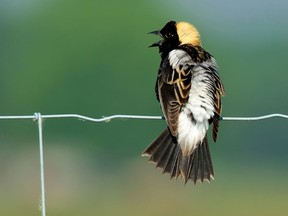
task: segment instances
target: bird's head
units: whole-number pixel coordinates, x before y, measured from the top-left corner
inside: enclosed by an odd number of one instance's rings
[[[160,30],[150,32],[150,34],[152,34],[159,35],[162,39],[149,46],[152,47],[159,47],[160,52],[164,52],[166,51],[168,52],[176,48],[181,45],[188,44],[192,45],[193,46],[201,46],[200,35],[197,29],[192,25],[186,22],[180,22],[176,23],[175,21],[170,21]]]

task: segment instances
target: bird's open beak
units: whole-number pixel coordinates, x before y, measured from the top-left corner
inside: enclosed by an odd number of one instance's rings
[[[160,30],[156,30],[156,31],[149,32],[148,34],[160,35]]]
[[[162,41],[161,39],[160,41],[158,41],[150,45],[149,47],[157,47],[158,46],[159,47],[161,45]]]
[[[150,45],[149,47],[157,47],[158,46],[159,47],[162,42],[162,40],[161,40],[159,41],[158,41]],[[149,32],[148,34],[152,34],[161,36],[160,30],[156,30],[156,31]]]

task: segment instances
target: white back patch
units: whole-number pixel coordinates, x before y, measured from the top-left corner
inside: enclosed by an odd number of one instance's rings
[[[193,67],[191,83],[191,88],[189,94],[189,99],[187,104],[183,106],[179,116],[178,127],[178,136],[177,140],[181,147],[183,153],[189,154],[193,152],[204,139],[209,126],[209,119],[214,116],[214,109],[213,94],[209,89],[211,87],[209,82],[212,77],[207,77],[206,70],[199,65]]]
[[[172,68],[177,69],[180,65],[184,66],[182,65],[189,63],[191,64],[193,62],[190,56],[183,50],[177,49],[175,49],[170,52],[168,57],[169,61],[170,64]]]

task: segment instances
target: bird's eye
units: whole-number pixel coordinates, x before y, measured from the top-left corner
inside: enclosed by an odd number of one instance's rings
[[[175,36],[171,33],[168,33],[164,36],[168,39],[170,39],[174,37]]]

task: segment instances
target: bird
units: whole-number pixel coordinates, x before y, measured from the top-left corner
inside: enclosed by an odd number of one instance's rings
[[[225,94],[224,87],[218,72],[218,67],[214,57],[202,48],[199,31],[191,24],[187,22],[182,22],[170,21],[160,30],[149,32],[162,38],[148,47],[158,47],[161,59],[160,65],[157,76],[155,88],[156,97],[160,104],[167,126],[163,132],[146,148],[142,155],[149,157],[149,161],[157,165],[155,166],[163,169],[163,173],[169,173],[171,178],[178,178],[180,175],[184,180],[185,184],[190,180],[194,183],[214,180],[214,172],[207,139],[207,131],[210,125],[212,125],[212,139],[216,142],[221,117],[222,107],[221,97]]]

